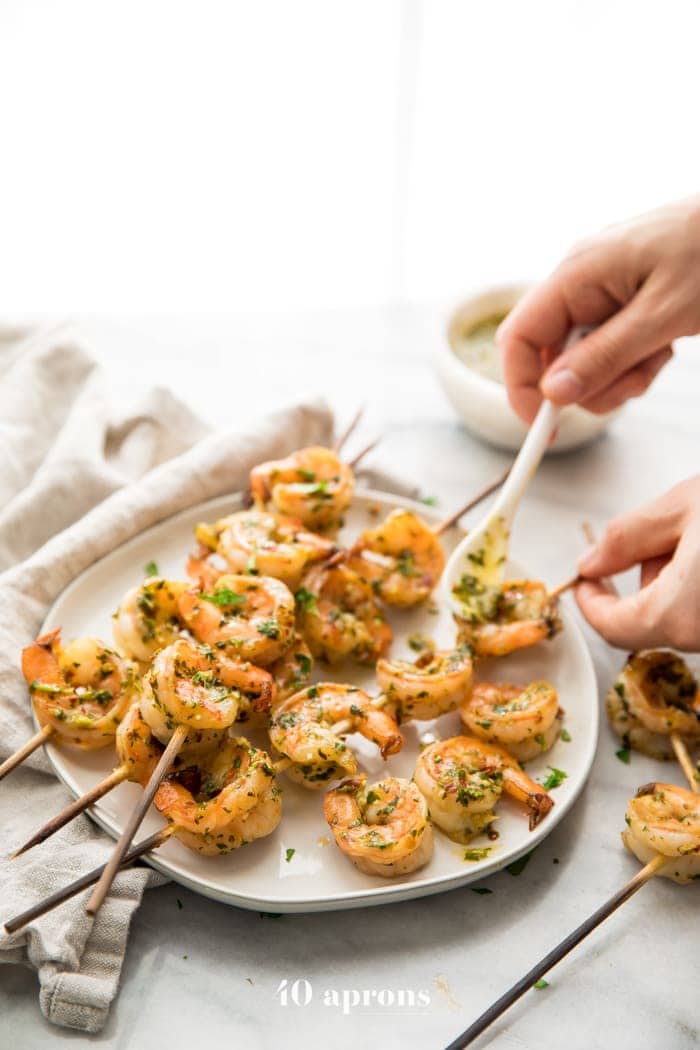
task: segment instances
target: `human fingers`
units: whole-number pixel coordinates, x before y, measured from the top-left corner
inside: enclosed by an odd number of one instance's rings
[[[673,356],[673,349],[669,345],[657,351],[644,361],[635,366],[616,380],[608,387],[580,403],[582,407],[595,414],[604,414],[615,410],[628,400],[639,396],[646,391],[661,370]]]

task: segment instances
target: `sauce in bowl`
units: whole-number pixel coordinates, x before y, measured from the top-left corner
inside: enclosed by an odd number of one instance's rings
[[[495,341],[496,331],[507,315],[508,311],[493,314],[467,327],[456,335],[453,345],[456,356],[468,367],[482,376],[502,384],[503,374],[499,350]]]

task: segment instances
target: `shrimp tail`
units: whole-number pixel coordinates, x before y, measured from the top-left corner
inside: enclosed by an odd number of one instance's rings
[[[403,737],[399,732],[388,737],[380,747],[380,751],[383,759],[385,760],[390,756],[397,753],[402,749],[403,743]]]
[[[541,792],[529,794],[527,800],[527,806],[529,811],[529,831],[534,830],[541,821],[554,806],[554,800],[547,793]]]
[[[57,627],[36,638],[35,643],[43,648],[51,650],[55,647],[54,646],[59,644],[60,640],[61,628]]]
[[[657,793],[658,787],[657,782],[648,782],[637,789],[635,796],[637,798]]]

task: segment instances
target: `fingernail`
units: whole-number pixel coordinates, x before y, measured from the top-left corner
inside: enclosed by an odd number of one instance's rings
[[[549,399],[559,403],[569,403],[578,400],[584,392],[584,385],[581,379],[570,369],[564,368],[545,377],[541,384],[542,393]]]
[[[579,557],[577,565],[578,570],[583,573],[594,565],[598,551],[597,545],[593,545]]]

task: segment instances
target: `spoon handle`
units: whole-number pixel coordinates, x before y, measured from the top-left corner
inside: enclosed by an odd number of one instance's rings
[[[559,421],[561,409],[550,401],[544,400],[529,431],[491,512],[491,517],[501,517],[508,525],[512,520],[516,509],[531,479],[535,473],[548,446]]]

